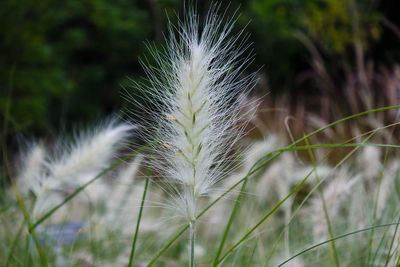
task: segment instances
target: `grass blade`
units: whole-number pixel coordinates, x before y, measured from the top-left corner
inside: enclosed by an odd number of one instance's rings
[[[396,105],[394,106],[390,106],[372,109],[351,115],[331,123],[314,131],[299,139],[290,145],[285,149],[280,150],[279,152],[275,151],[269,153],[259,159],[252,167],[247,175],[242,179],[228,189],[201,211],[197,217],[198,218],[200,217],[209,209],[246,179],[259,170],[271,161],[278,157],[284,152],[289,151],[293,151],[293,147],[307,138],[309,138],[329,128],[346,121],[367,115],[373,113],[385,111],[395,109],[400,109],[400,105]],[[147,266],[152,266],[155,262],[179,237],[181,235],[189,228],[189,225],[186,225],[173,236],[157,253],[150,261]]]
[[[318,192],[320,196],[322,203],[323,210],[326,222],[327,222],[329,237],[332,238],[334,237],[333,233],[332,224],[329,215],[326,203],[323,192],[323,189],[320,187],[318,187]],[[340,263],[336,246],[334,241],[332,241],[331,244],[332,251],[335,263],[337,267],[340,267]],[[310,159],[314,168],[315,168],[316,170],[317,166],[314,155],[311,149],[309,149],[311,148],[307,149]],[[315,175],[317,183],[319,183],[320,179],[317,171],[315,171]],[[306,139],[305,140],[306,145],[309,145],[309,141],[310,140]]]
[[[134,236],[132,243],[131,251],[130,253],[129,262],[128,266],[131,267],[133,263],[133,261],[136,245],[137,240],[139,231],[140,224],[144,207],[145,202],[151,175],[152,169],[152,165],[154,157],[155,148],[154,147],[152,154],[150,165],[147,170],[145,185],[143,193],[140,207]]]
[[[20,237],[25,224],[25,221],[23,221],[20,226],[16,235],[15,236],[11,246],[10,250],[4,263],[4,266],[8,266],[8,263],[11,258],[13,255],[15,248],[17,244],[17,242]]]
[[[25,220],[29,230],[32,226],[32,225],[29,214],[27,210],[22,197],[17,187],[13,181],[12,186],[13,190],[15,194],[19,205],[23,214]],[[32,238],[39,254],[40,261],[42,266],[48,266],[48,264],[46,256],[41,247],[37,237],[36,232],[34,230],[30,231],[30,235]]]
[[[81,186],[77,189],[60,203],[53,208],[39,219],[32,225],[29,228],[29,232],[33,231],[34,229],[48,218],[56,211],[60,208],[65,204],[71,200],[81,192],[88,186],[107,173],[120,165],[127,160],[142,152],[145,149],[151,145],[151,143],[150,143],[143,146],[131,153],[119,160],[110,165],[110,166],[102,171],[93,178],[83,185]]]
[[[384,227],[388,227],[396,225],[400,225],[399,224],[397,221],[396,223],[392,223],[377,225],[361,229],[351,232],[341,235],[335,237],[316,244],[306,249],[305,249],[298,253],[294,255],[288,259],[278,265],[278,267],[282,266],[290,261],[295,258],[313,249],[330,242],[347,237],[353,235],[363,232],[368,231],[375,229]]]
[[[220,243],[218,249],[217,253],[214,259],[213,265],[214,267],[217,266],[219,257],[221,253],[225,242],[227,237],[234,218],[237,211],[240,203],[241,197],[246,187],[246,186],[248,179],[246,178],[243,183],[240,191],[235,202],[235,204],[231,213],[230,217],[226,226]]]
[[[281,233],[280,235],[281,237],[284,233],[285,228],[290,224],[296,215],[315,191],[324,181],[329,175],[330,173],[334,171],[346,161],[358,148],[358,146],[354,146],[356,147],[351,151],[341,160],[337,163],[325,178],[324,178],[313,187],[310,192],[306,195],[302,201],[293,213],[288,223],[284,228]],[[366,142],[374,135],[374,131],[363,141],[365,142],[358,145],[362,146],[361,147],[365,145],[374,145],[372,144],[368,144],[364,143]],[[276,248],[278,243],[279,238],[273,247],[272,251],[267,261],[265,266],[267,266],[267,264],[272,255]]]

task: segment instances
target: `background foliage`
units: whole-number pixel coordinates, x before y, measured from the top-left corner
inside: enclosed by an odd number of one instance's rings
[[[181,14],[185,4],[178,0],[159,0],[137,1],[117,0],[113,1],[99,0],[42,1],[30,0],[3,0],[0,4],[0,114],[3,127],[7,125],[7,137],[16,132],[28,135],[56,132],[70,126],[72,122],[89,122],[117,110],[125,104],[119,93],[122,85],[129,84],[128,77],[134,79],[143,76],[138,57],[146,54],[145,41],[158,47],[162,44],[168,16],[171,20],[176,21],[174,12]],[[395,1],[321,0],[300,1],[296,0],[261,0],[239,1],[221,1],[222,10],[228,7],[227,14],[228,18],[239,8],[240,17],[236,27],[238,31],[251,21],[247,27],[254,45],[256,60],[251,66],[255,70],[262,66],[260,73],[263,82],[258,88],[260,95],[270,92],[275,95],[288,92],[293,99],[310,93],[314,96],[323,95],[320,88],[315,89],[315,78],[302,79],[310,68],[310,52],[299,35],[307,36],[313,44],[325,62],[328,73],[338,81],[344,80],[343,62],[354,66],[354,42],[360,42],[364,53],[375,62],[376,69],[381,63],[390,67],[400,59],[399,40],[395,33],[400,20],[395,11]],[[205,15],[212,1],[201,1],[200,9]],[[387,27],[387,21],[394,27]]]

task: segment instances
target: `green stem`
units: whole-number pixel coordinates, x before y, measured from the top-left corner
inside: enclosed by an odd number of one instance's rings
[[[279,209],[282,204],[296,192],[300,189],[301,185],[302,186],[315,170],[315,168],[313,168],[303,180],[293,188],[291,192],[283,199],[268,212],[262,219],[258,221],[258,223],[249,230],[238,242],[234,245],[218,260],[218,264],[220,263],[233,251],[243,242],[268,218],[277,210]]]
[[[237,182],[224,192],[207,206],[195,217],[198,219],[203,215],[213,206],[228,194],[240,184],[243,182],[281,154],[281,153],[290,151],[299,150],[304,150],[310,148],[325,148],[340,147],[340,144],[332,144],[327,146],[323,145],[319,145],[296,147],[286,147],[285,149],[281,149],[273,151],[264,156],[263,159],[267,158],[268,156],[272,156],[266,160],[257,167],[254,167],[261,162],[259,161],[254,165],[246,176]],[[152,266],[161,255],[189,228],[189,225],[186,225],[175,234],[158,252],[149,262],[147,266]],[[364,146],[375,146],[375,144],[362,144],[348,144],[348,147],[354,147],[356,148]],[[377,146],[382,146],[394,148],[400,148],[400,146],[392,145],[385,145],[377,144]],[[305,179],[307,179],[311,175],[314,169],[310,171],[310,172]],[[314,191],[313,189],[306,198],[307,199]],[[315,188],[316,188],[325,180],[321,180],[321,183],[318,183]],[[348,157],[347,157],[338,164],[339,165],[345,161]],[[274,210],[280,207],[273,207]],[[272,155],[277,152],[279,154]],[[281,205],[281,202],[276,205]],[[353,150],[351,154],[355,151]],[[304,204],[303,202],[301,206]]]
[[[399,223],[388,223],[390,224],[385,224],[372,226],[367,228],[361,229],[348,233],[341,235],[335,237],[319,243],[308,248],[296,254],[278,265],[278,267],[282,266],[298,256],[299,256],[302,254],[327,243],[352,235],[363,232],[371,230],[377,228],[387,227],[397,225],[399,225]]]
[[[261,165],[259,161],[254,165],[246,176],[237,182],[219,196],[200,212],[196,217],[197,220],[203,215],[213,206],[228,194],[240,184],[243,182],[281,154],[281,153],[290,151],[299,150],[304,150],[310,148],[324,148],[341,147],[340,144],[332,144],[327,146],[323,145],[319,145],[296,147],[286,147],[285,149],[281,149],[273,151],[264,156],[263,159],[267,158],[268,156],[272,156],[261,163]],[[186,225],[175,234],[158,252],[149,262],[147,266],[152,266],[161,255],[189,228],[189,225]],[[375,144],[362,144],[348,144],[348,147],[356,147],[354,148],[365,146],[375,146]],[[385,145],[377,144],[377,146],[382,146],[394,148],[400,148],[400,146],[392,145]],[[313,173],[313,169],[307,176],[306,178]],[[260,164],[259,166],[255,168],[256,164]],[[272,155],[277,152],[279,154]],[[319,186],[319,184],[316,185]],[[280,205],[280,203],[277,204]]]
[[[332,238],[334,237],[333,232],[332,224],[329,215],[328,210],[324,196],[324,193],[322,187],[318,187],[318,192],[322,202],[322,205],[325,218],[328,228],[329,237]],[[340,267],[340,263],[338,254],[335,242],[333,241],[332,240],[331,246],[335,263],[337,267]],[[311,161],[314,168],[317,168],[317,166],[315,158],[311,149],[308,149],[308,153]],[[317,183],[319,183],[320,179],[317,171],[316,169],[315,174],[315,175]],[[305,141],[306,145],[310,145],[308,139],[305,139]]]
[[[351,115],[331,123],[310,133],[302,138],[299,139],[280,152],[274,151],[265,155],[265,156],[260,158],[252,167],[247,175],[227,190],[209,205],[200,212],[196,218],[199,218],[221,199],[235,188],[246,179],[259,170],[268,163],[281,155],[284,151],[294,151],[293,147],[299,143],[310,137],[315,135],[333,126],[349,120],[373,113],[378,112],[395,109],[399,109],[400,105],[396,105],[394,106],[390,106],[372,109],[366,111]],[[186,225],[173,236],[158,252],[150,261],[147,266],[153,265],[158,258],[189,228],[189,225]],[[266,160],[264,159],[269,158]],[[280,205],[280,203],[277,204]]]
[[[299,189],[306,181],[316,169],[315,165],[313,168],[301,182],[295,186],[289,194],[276,205],[252,228],[233,246],[223,255],[219,261],[220,262],[221,262],[233,251],[243,242],[269,217],[278,209],[279,209],[281,205]],[[295,213],[297,213],[297,212],[300,208],[316,189],[324,182],[326,178],[324,178],[318,182],[308,194],[298,208]],[[350,153],[335,166],[335,169],[351,156],[358,148],[359,147],[355,147]],[[372,133],[366,138],[365,142],[371,138],[374,133]],[[295,215],[292,215],[292,219],[293,217]]]
[[[12,186],[15,194],[19,205],[23,214],[25,220],[29,230],[32,226],[29,214],[26,208],[25,204],[21,195],[17,187],[13,181]],[[36,233],[34,230],[30,231],[30,236],[31,236],[33,240],[39,255],[40,261],[42,266],[48,266],[48,264],[46,256],[39,243]]]
[[[8,266],[8,263],[11,258],[13,255],[15,248],[20,237],[25,224],[25,219],[21,224],[17,233],[12,243],[10,250],[6,259],[4,263],[4,267]]]
[[[233,209],[226,227],[221,240],[217,253],[214,260],[213,265],[214,267],[217,266],[219,257],[221,253],[225,242],[229,232],[231,226],[233,222],[233,220],[238,209],[242,194],[244,192],[248,179],[245,179],[243,183],[240,191],[237,198]]]
[[[137,221],[136,226],[135,232],[132,244],[130,255],[129,262],[128,266],[131,267],[133,263],[133,261],[135,250],[137,239],[139,231],[140,224],[144,207],[146,196],[148,189],[150,179],[151,171],[151,167],[149,167],[147,173],[146,182],[145,180],[145,185],[142,197],[139,213]]]
[[[189,227],[188,223],[186,226],[185,226],[181,229],[170,239],[168,243],[164,245],[150,261],[147,265],[147,267],[152,266],[159,257],[175,242]]]
[[[195,247],[196,231],[196,220],[189,222],[190,234],[190,258],[189,265],[190,267],[194,267],[195,265],[195,255],[194,251]]]
[[[66,198],[59,204],[57,205],[39,219],[32,225],[29,228],[29,233],[33,230],[44,221],[65,204],[71,200],[81,192],[88,186],[107,173],[117,167],[123,163],[127,160],[138,154],[151,145],[151,143],[150,143],[143,146],[119,160],[115,162],[107,168],[102,171],[93,178],[83,185],[81,186]]]
[[[385,167],[387,161],[388,155],[388,150],[386,150],[385,153],[382,167],[380,173],[378,185],[375,200],[373,214],[372,223],[374,224],[376,220],[377,215],[378,203],[380,193],[381,189],[381,184],[382,184]],[[374,235],[375,233],[373,228],[370,233],[368,250],[367,265],[368,266],[370,266],[370,262],[372,254],[372,247],[374,239]]]
[[[391,258],[394,255],[391,255],[391,253],[396,237],[396,236],[398,229],[399,225],[396,225],[395,230],[392,237],[388,253],[387,254],[386,262],[385,263],[385,267],[387,267]],[[398,224],[400,224],[400,216],[399,219],[397,221]],[[397,264],[396,266],[398,266]]]
[[[348,159],[357,151],[358,147],[356,147],[351,151],[334,166],[325,177],[318,182],[304,198],[293,213],[290,219],[288,224],[284,227],[286,228],[293,220],[296,215],[315,191],[326,179],[328,177]],[[266,263],[265,266],[268,266],[268,263],[272,256],[275,250],[278,246],[279,241],[276,241],[274,245]],[[372,138],[375,133],[376,132],[372,132],[366,139],[365,138],[362,144],[366,143],[370,138]],[[282,234],[281,232],[280,237]],[[280,239],[279,237],[278,240]]]

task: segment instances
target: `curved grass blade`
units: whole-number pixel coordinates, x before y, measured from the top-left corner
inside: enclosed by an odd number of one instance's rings
[[[11,258],[13,255],[15,248],[17,244],[17,242],[21,235],[23,229],[25,225],[25,219],[21,224],[18,229],[18,231],[14,238],[13,242],[12,242],[10,250],[4,263],[4,266],[8,266],[8,263]]]
[[[311,171],[307,174],[307,176],[303,178],[303,180],[292,189],[290,193],[277,204],[260,220],[236,243],[218,260],[218,264],[224,261],[225,258],[238,247],[256,230],[259,226],[277,210],[279,209],[282,204],[296,192],[298,191],[316,169],[314,166]]]
[[[150,142],[131,153],[110,165],[110,166],[102,171],[93,178],[83,185],[81,186],[72,193],[60,203],[53,208],[44,215],[39,219],[32,225],[29,228],[29,232],[30,232],[52,215],[52,214],[60,208],[65,204],[71,200],[81,192],[88,186],[107,173],[120,165],[127,160],[142,152],[144,150],[152,144]]]
[[[251,234],[253,232],[269,217],[292,195],[293,195],[308,178],[316,169],[315,166],[304,179],[282,200],[273,208],[252,228],[236,243],[224,254],[218,262],[219,263],[221,262],[231,253],[247,239]],[[303,206],[305,202],[324,181],[327,178],[323,178],[325,179],[320,180],[308,194],[297,209],[295,213]],[[334,169],[335,169],[351,156],[358,148],[358,146],[354,146],[356,147],[349,153],[336,165]],[[374,130],[363,142],[367,142],[379,129]],[[307,146],[304,147],[307,149]]]
[[[284,152],[288,151],[292,151],[295,149],[292,149],[295,145],[303,141],[307,138],[311,137],[331,127],[349,120],[373,113],[395,109],[400,109],[400,105],[396,105],[394,106],[390,106],[373,109],[351,115],[331,123],[314,131],[299,139],[290,145],[285,149],[278,151],[274,151],[267,154],[259,159],[252,167],[246,176],[240,180],[228,189],[201,211],[197,217],[197,218],[201,217],[204,213],[235,188],[253,174],[260,170],[264,166],[273,160],[278,157]],[[179,237],[181,235],[189,228],[189,225],[186,225],[177,232],[156,254],[149,262],[147,266],[152,266],[155,262]]]
[[[240,191],[235,202],[235,204],[232,211],[226,227],[225,228],[223,235],[218,248],[217,253],[214,259],[213,265],[214,267],[217,266],[219,257],[222,252],[223,247],[227,237],[234,218],[238,209],[241,198],[242,195],[246,187],[248,179],[246,178],[243,183]]]
[[[322,203],[323,210],[326,222],[327,222],[329,237],[332,238],[334,237],[333,232],[331,220],[329,216],[328,210],[326,204],[326,203],[323,192],[322,187],[318,187],[318,192],[320,196]],[[331,246],[334,259],[335,263],[337,267],[340,267],[340,263],[338,254],[335,242],[333,241],[332,240]],[[307,151],[309,155],[311,161],[314,168],[317,168],[317,164],[313,153],[310,147]],[[316,169],[315,173],[316,180],[319,184],[320,180],[317,170]],[[306,145],[310,145],[308,139],[305,139],[305,141]]]
[[[32,226],[32,225],[30,217],[22,197],[17,187],[13,181],[12,186],[13,190],[15,194],[19,205],[23,214],[25,220],[29,230]],[[35,231],[34,230],[30,231],[30,235],[32,238],[34,242],[36,248],[39,254],[40,262],[42,266],[48,266],[48,262],[45,254],[41,247]]]
[[[284,230],[288,227],[296,215],[306,202],[320,185],[321,185],[329,174],[327,176],[317,183],[305,197],[294,212],[293,213],[289,221],[282,231],[280,235],[281,236],[284,234]],[[358,148],[358,146],[354,146],[356,147],[346,155],[343,159],[339,161],[329,173],[333,172],[335,170],[347,160]],[[363,141],[365,142],[358,145],[361,146],[369,145],[373,146],[375,144],[368,144],[364,143],[366,142],[373,136],[375,132],[373,132]],[[278,239],[275,243],[268,259],[265,266],[267,266],[268,263],[270,259],[278,244],[278,240],[281,238],[278,238]]]
[[[397,221],[396,223],[392,223],[377,225],[361,229],[351,232],[341,235],[335,237],[316,244],[306,249],[305,249],[298,253],[294,255],[288,259],[278,265],[278,267],[282,266],[295,258],[303,254],[320,246],[333,241],[344,238],[348,236],[349,236],[374,229],[385,227],[391,227],[389,226],[399,225],[399,223]]]
[[[135,231],[134,237],[132,243],[131,251],[130,253],[129,262],[128,266],[131,267],[133,263],[133,260],[135,252],[136,244],[138,236],[140,224],[144,207],[145,202],[149,184],[150,182],[150,178],[152,171],[152,166],[154,158],[155,148],[154,148],[152,153],[150,165],[147,170],[145,185],[143,193],[140,207],[137,221]]]
[[[4,163],[9,177],[14,194],[16,196],[17,202],[23,214],[24,219],[27,224],[28,228],[32,225],[30,217],[25,205],[24,201],[16,185],[14,180],[11,178],[13,177],[11,169],[9,164],[7,152],[3,137],[4,136],[0,136],[1,140],[0,140],[3,151],[2,151]],[[29,233],[33,240],[39,255],[41,265],[44,266],[48,266],[48,262],[46,256],[41,247],[37,237],[35,231],[33,231]]]
[[[396,233],[397,235],[399,225],[396,225],[394,233],[391,240],[389,250],[387,254],[386,262],[385,263],[385,267],[388,266],[390,260],[393,255],[391,255],[391,253],[396,237]],[[397,221],[398,224],[400,224],[400,216],[399,219]],[[398,266],[397,264],[396,266]]]
[[[383,179],[384,172],[385,170],[385,166],[387,162],[388,156],[388,149],[386,149],[385,153],[382,167],[380,172],[377,190],[375,200],[373,213],[372,224],[374,224],[377,218],[378,203],[380,192],[381,194],[381,187]],[[372,254],[372,249],[374,238],[374,229],[370,232],[368,251],[367,266],[370,266],[370,262]]]
[[[240,184],[250,177],[267,164],[275,158],[270,158],[259,166],[252,171],[251,171],[243,178],[237,182],[224,192],[207,206],[197,215],[196,219],[199,219],[205,213],[213,206],[228,194]],[[157,253],[149,262],[146,266],[152,266],[159,257],[189,228],[188,224],[179,230],[172,237]],[[264,156],[265,158],[277,152],[286,152],[298,150],[305,150],[309,148],[329,148],[342,147],[342,144],[330,144],[326,145],[322,145],[302,146],[291,148],[288,147],[283,149],[279,149],[271,152]],[[357,147],[372,146],[396,148],[400,148],[400,146],[396,145],[376,144],[360,144],[346,144],[345,148],[346,147]],[[306,178],[312,174],[313,170],[312,169]],[[299,208],[304,205],[305,201],[299,206]],[[314,193],[315,188],[321,184],[317,184],[313,191]],[[307,200],[311,194],[304,199]],[[342,162],[338,163],[341,164]]]

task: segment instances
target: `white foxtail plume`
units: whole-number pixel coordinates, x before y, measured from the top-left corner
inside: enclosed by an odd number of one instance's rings
[[[242,135],[244,124],[239,122],[248,114],[241,113],[240,96],[246,94],[247,90],[254,86],[255,79],[254,75],[244,76],[244,70],[251,57],[242,57],[248,46],[242,42],[248,38],[241,33],[230,37],[234,22],[232,19],[226,22],[217,16],[215,8],[210,11],[200,31],[199,15],[191,11],[177,27],[170,26],[170,38],[167,49],[163,55],[156,55],[157,67],[145,67],[148,75],[150,86],[141,89],[145,92],[150,92],[150,100],[161,112],[152,113],[150,118],[153,122],[152,131],[158,133],[161,144],[156,148],[161,158],[156,164],[160,172],[165,176],[164,182],[174,195],[173,206],[190,224],[193,230],[198,212],[198,201],[200,197],[208,194],[215,183],[224,178],[228,170],[229,162],[233,160],[231,153],[236,142]],[[154,141],[154,136],[150,136],[150,140]]]
[[[375,186],[376,189],[371,191],[374,195],[378,189],[379,191],[377,202],[377,217],[381,217],[387,208],[388,206],[388,201],[394,194],[396,186],[396,182],[399,178],[400,172],[400,165],[397,159],[389,162],[383,171],[382,181],[381,181],[379,186],[378,181]]]
[[[33,144],[26,153],[25,155],[21,156],[20,162],[21,166],[16,183],[21,193],[25,195],[30,191],[35,194],[39,193],[41,185],[41,181],[45,175],[46,152],[42,146],[38,144]]]
[[[28,158],[29,159],[22,170],[20,175],[18,184],[27,184],[36,197],[33,212],[34,217],[40,216],[50,208],[60,203],[66,194],[70,193],[87,182],[111,164],[117,150],[125,144],[126,139],[134,126],[123,123],[118,125],[112,121],[99,127],[92,133],[79,136],[73,145],[59,145],[60,155],[51,160],[45,157],[42,148],[38,146],[33,149]]]
[[[133,129],[133,126],[124,123],[117,125],[113,122],[103,125],[102,125],[92,133],[84,135],[78,136],[76,143],[69,146],[60,148],[63,150],[61,156],[56,160],[49,162],[47,168],[48,168],[53,179],[49,179],[50,187],[52,182],[58,183],[62,183],[66,186],[72,186],[81,185],[91,179],[95,175],[110,165],[110,161],[115,155],[118,148],[122,147],[125,143],[130,131]]]
[[[335,173],[335,177],[332,177],[330,183],[325,186],[322,193],[326,207],[326,211],[333,225],[337,221],[341,210],[346,207],[348,208],[354,191],[353,188],[361,185],[361,174],[353,175],[346,167],[340,169]],[[313,227],[313,236],[315,242],[319,242],[328,238],[328,223],[325,216],[323,204],[321,197],[319,195],[315,195],[311,202],[309,209],[311,219]]]
[[[373,146],[366,146],[361,152],[360,156],[358,159],[358,166],[360,166],[360,171],[362,174],[365,180],[372,181],[370,180],[378,179],[381,171],[382,166],[381,161],[381,148]]]

